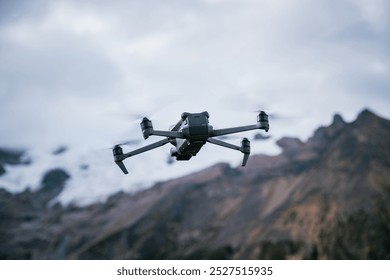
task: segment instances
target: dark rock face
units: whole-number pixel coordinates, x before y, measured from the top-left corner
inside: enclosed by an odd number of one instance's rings
[[[63,191],[66,182],[70,177],[66,171],[59,169],[55,169],[46,173],[43,178],[41,184],[41,188],[34,193],[35,194],[31,196],[31,200],[34,205],[44,207],[53,199],[59,195]]]
[[[23,152],[22,151],[14,150],[9,150],[0,148],[0,176],[4,174],[6,171],[4,167],[5,164],[11,165],[24,164],[28,164],[29,162],[25,160],[22,160],[23,154]]]
[[[69,149],[65,146],[60,146],[52,152],[54,156],[55,155],[59,155],[64,153]]]
[[[277,156],[253,155],[245,168],[232,168],[226,164],[218,164],[200,172],[177,179],[157,184],[151,189],[133,195],[118,193],[103,204],[96,204],[85,208],[67,207],[37,207],[30,203],[20,202],[23,195],[12,195],[0,189],[0,258],[69,259],[390,259],[390,122],[364,110],[353,123],[346,123],[337,114],[331,126],[319,128],[306,143],[294,138],[284,138],[278,141],[284,152]],[[54,182],[50,185],[60,185],[61,181],[52,181],[48,175],[41,185],[47,195],[40,205],[47,205],[47,201],[58,193],[61,189],[45,187],[45,182]],[[59,172],[56,177],[66,180],[66,175]],[[42,197],[39,192],[23,196]],[[19,203],[18,211],[11,210],[14,203]]]
[[[64,229],[60,224],[62,210],[60,206],[48,208],[48,202],[55,197],[62,191],[69,176],[65,171],[58,169],[54,169],[45,174],[41,184],[41,188],[34,192],[27,190],[18,194],[12,194],[0,188],[0,259],[28,259],[63,258],[56,251],[52,252],[48,249],[53,241],[57,243],[58,234]]]

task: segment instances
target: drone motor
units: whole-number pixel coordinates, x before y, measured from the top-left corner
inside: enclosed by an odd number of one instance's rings
[[[116,164],[117,164],[124,174],[128,174],[128,172],[124,164],[123,163],[123,157],[122,159],[123,153],[123,149],[119,146],[121,145],[116,145],[113,149],[114,160]]]
[[[258,116],[258,120],[257,121],[260,126],[260,129],[264,129],[267,133],[269,129],[269,125],[268,116],[264,111],[261,111]]]
[[[151,135],[153,132],[153,128],[152,121],[145,117],[144,117],[141,122],[140,124],[144,139],[148,139],[149,135]]]

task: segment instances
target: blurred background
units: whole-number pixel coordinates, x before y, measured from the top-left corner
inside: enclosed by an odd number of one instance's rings
[[[285,135],[307,141],[318,127],[332,125],[334,113],[340,114],[346,123],[354,121],[360,112],[367,108],[378,116],[389,119],[390,57],[390,4],[386,0],[256,1],[252,0],[142,1],[75,1],[19,0],[0,2],[0,148],[17,154],[25,164],[4,164],[0,182],[0,187],[8,192],[19,193],[27,189],[35,191],[42,187],[42,179],[49,169],[65,170],[67,175],[66,187],[50,202],[83,206],[104,201],[117,191],[134,192],[146,189],[156,183],[196,172],[223,161],[234,167],[239,165],[242,154],[207,144],[190,162],[169,163],[169,146],[126,160],[130,175],[123,175],[113,161],[111,146],[131,140],[131,146],[124,146],[125,152],[160,139],[155,136],[143,141],[139,123],[145,115],[152,120],[155,129],[164,130],[178,121],[182,112],[210,112],[210,124],[217,128],[255,123],[258,109],[270,114],[270,138],[252,142],[252,154],[279,155],[283,149],[274,143]],[[255,138],[257,131],[237,135]],[[230,141],[238,145],[240,139]]]
[[[82,203],[103,199],[110,193],[119,189],[128,190],[148,186],[153,181],[176,177],[225,160],[236,166],[241,160],[236,153],[208,147],[188,164],[166,166],[169,148],[165,147],[130,160],[127,165],[132,175],[123,177],[112,163],[110,146],[133,139],[133,149],[143,144],[139,123],[141,116],[151,117],[156,129],[166,129],[178,120],[182,112],[210,111],[210,123],[216,127],[250,124],[256,120],[256,110],[264,110],[272,114],[270,135],[275,139],[255,146],[253,153],[275,154],[281,151],[272,143],[283,135],[296,136],[303,140],[307,139],[319,125],[330,124],[333,113],[340,113],[348,121],[353,120],[361,109],[368,108],[385,117],[390,117],[388,92],[390,80],[389,25],[389,3],[383,0],[333,1],[243,1],[203,0],[187,2],[178,1],[58,1],[33,0],[29,1],[0,1],[0,120],[0,147],[26,150],[35,167],[7,167],[7,175],[0,179],[1,185],[11,190],[20,191],[28,185],[33,188],[37,186],[47,168],[53,165],[67,168],[73,176],[61,198],[65,202],[76,200]],[[64,146],[67,152],[55,157],[51,153]],[[143,172],[145,163],[156,171],[152,174]],[[92,180],[102,186],[88,189]],[[87,189],[90,194],[88,199],[80,197]]]

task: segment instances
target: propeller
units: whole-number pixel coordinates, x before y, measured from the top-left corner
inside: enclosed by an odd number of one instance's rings
[[[152,106],[156,108],[147,107],[146,110],[142,110],[141,112],[130,109],[133,108],[134,110],[134,105],[133,107],[127,106],[129,107],[125,107],[125,103],[121,103],[121,104],[122,110],[121,108],[122,113],[118,113],[130,121],[130,123],[137,123],[137,124],[141,123],[142,119],[145,117],[151,120],[157,119],[155,120],[157,120],[161,117],[165,116],[169,113],[173,111],[178,107],[177,105],[178,101],[169,101],[169,103],[167,104],[162,104],[162,105],[158,102],[154,103],[159,107]]]
[[[117,144],[114,146],[125,146],[123,145],[132,146],[140,143],[142,141],[139,139],[130,139],[132,140],[128,140]]]
[[[123,141],[119,143],[112,146],[100,148],[95,149],[97,150],[112,150],[116,147],[127,146],[133,146],[138,144],[141,143],[141,139],[130,139],[132,140]]]
[[[252,110],[249,112],[253,113],[257,113],[258,114],[262,112],[260,111],[263,111],[268,115],[270,119],[275,120],[280,120],[288,117],[286,116],[285,116],[279,112],[276,111],[269,108],[270,107],[264,104],[260,104],[254,108],[257,108]],[[256,109],[258,108],[262,108],[260,109]]]
[[[253,110],[250,112],[259,113],[263,110],[268,115],[270,120],[273,122],[278,121],[278,122],[283,121],[288,121],[296,119],[301,117],[296,110],[292,110],[286,111],[275,110],[275,108],[272,108],[266,104],[262,103],[257,103]]]

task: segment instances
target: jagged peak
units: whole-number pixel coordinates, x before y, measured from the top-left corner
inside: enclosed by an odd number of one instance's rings
[[[328,126],[319,127],[309,139],[307,142],[302,142],[300,139],[291,137],[284,137],[278,140],[276,144],[283,149],[283,154],[287,156],[292,156],[296,158],[298,154],[302,155],[306,153],[310,154],[310,158],[328,146],[330,142],[332,142],[345,132],[347,133],[351,133],[350,128],[358,127],[360,132],[367,131],[367,129],[372,129],[372,127],[378,127],[379,124],[388,124],[387,127],[390,127],[390,125],[388,121],[378,116],[368,109],[365,109],[360,112],[355,121],[351,123],[347,123],[339,113],[334,114],[332,123]]]
[[[291,137],[284,137],[280,139],[275,143],[282,148],[285,154],[290,155],[300,151],[302,152],[305,148],[318,150],[322,148],[327,143],[329,139],[333,137],[341,131],[347,124],[344,120],[340,114],[336,113],[333,117],[333,121],[329,126],[325,127],[321,127],[316,130],[311,138],[309,139],[307,143],[302,142],[299,138]]]
[[[358,118],[360,117],[375,116],[376,116],[370,109],[366,108],[364,109],[359,113]]]
[[[380,119],[380,117],[378,116],[370,110],[366,108],[367,109],[362,110],[358,115],[357,119],[354,121],[357,123],[371,122],[372,121],[375,119]]]
[[[333,120],[332,125],[337,125],[344,124],[342,125],[346,124],[346,123],[342,117],[339,113],[337,113],[333,116]]]
[[[309,140],[308,142],[311,147],[316,149],[320,149],[332,138],[345,128],[347,124],[344,120],[340,114],[336,113],[333,117],[333,121],[332,122],[329,126],[325,127],[320,127],[315,131],[313,135]]]

